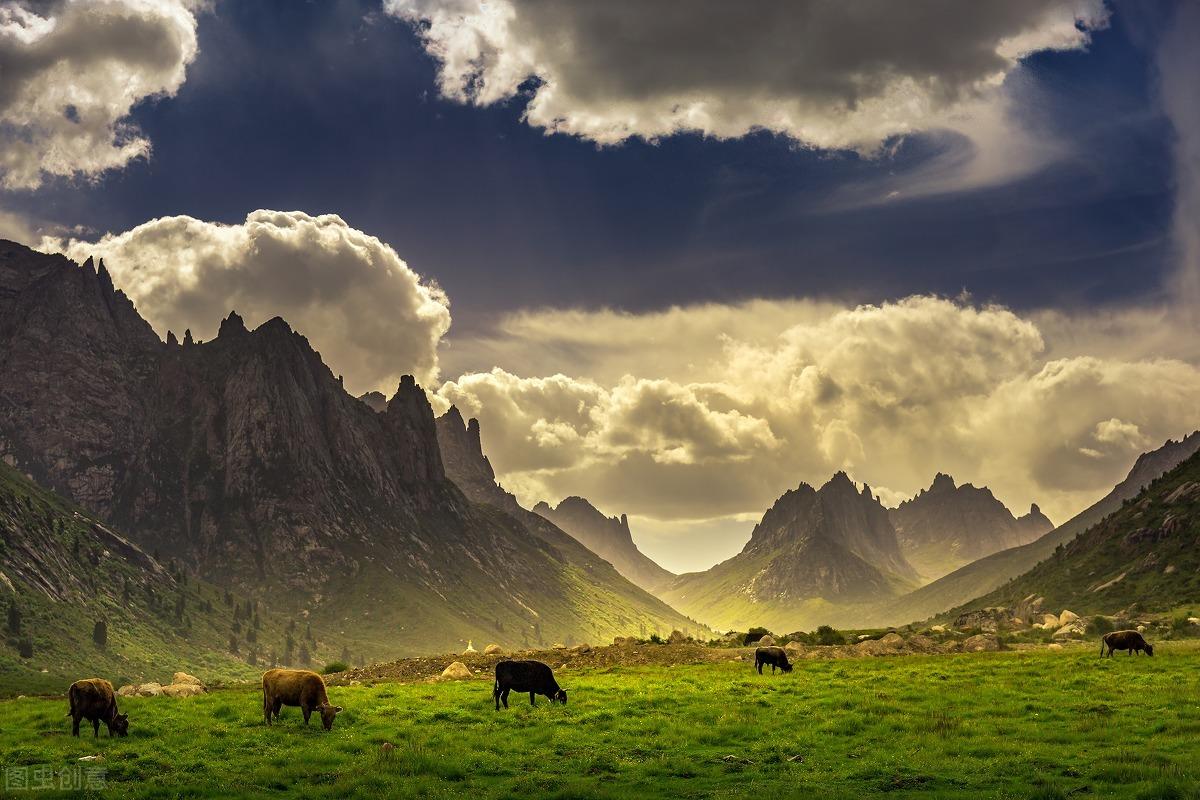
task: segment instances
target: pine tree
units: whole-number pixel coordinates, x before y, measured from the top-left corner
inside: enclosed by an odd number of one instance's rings
[[[93,642],[102,650],[106,648],[107,642],[107,624],[105,620],[99,620],[95,622],[93,633]]]
[[[294,640],[290,632],[286,636],[283,658],[283,662],[288,665],[293,664]]]
[[[237,636],[231,634],[229,640],[229,652],[232,654],[237,655],[239,651],[238,644],[238,640]]]
[[[13,636],[19,636],[21,632],[22,622],[22,618],[20,610],[15,599],[9,605],[7,616],[7,622],[6,627],[8,632]]]

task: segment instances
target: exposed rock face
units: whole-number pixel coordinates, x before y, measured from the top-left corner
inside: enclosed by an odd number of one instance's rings
[[[929,488],[888,512],[906,557],[926,580],[935,579],[965,564],[995,552],[1031,542],[1054,527],[1035,504],[1027,515],[1017,518],[985,487],[977,488],[968,483],[958,487],[950,476],[938,472]]]
[[[839,472],[818,491],[805,483],[785,493],[763,517],[741,553],[707,571],[680,576],[663,594],[664,599],[687,613],[722,628],[742,628],[759,625],[786,630],[810,628],[827,621],[829,603],[853,603],[893,596],[916,584],[917,573],[903,555],[886,510],[865,486],[860,492],[845,473]]]
[[[641,552],[633,541],[627,518],[623,513],[620,517],[607,517],[582,497],[567,497],[554,508],[542,501],[533,507],[533,512],[549,520],[613,565],[626,578],[650,592],[657,591],[676,577]]]
[[[37,253],[10,242],[0,242],[0,458],[96,513],[148,549],[178,558],[205,577],[248,593],[270,593],[272,601],[314,606],[314,613],[384,625],[393,648],[446,647],[464,638],[496,635],[610,636],[628,626],[675,627],[686,620],[649,596],[619,598],[616,585],[638,592],[602,562],[581,566],[570,537],[536,539],[510,517],[472,504],[446,476],[432,410],[422,389],[408,376],[380,412],[349,394],[304,338],[277,317],[250,331],[236,312],[223,322],[215,340],[199,343],[189,335],[163,343],[101,267]],[[469,585],[462,603],[445,600]],[[404,624],[383,622],[390,613]]]

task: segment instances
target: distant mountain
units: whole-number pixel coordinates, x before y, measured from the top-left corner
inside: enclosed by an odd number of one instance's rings
[[[376,391],[369,391],[357,398],[373,410],[380,413],[386,411],[387,403],[387,398],[382,392]]]
[[[962,610],[995,606],[1011,606],[1031,593],[1043,597],[1046,608],[1067,608],[1079,614],[1113,613],[1131,608],[1141,611],[1164,612],[1183,605],[1200,603],[1200,477],[1200,452],[1153,481],[1138,495],[1125,501],[1118,509],[1076,537],[1056,547],[1053,553],[1026,573],[966,605]]]
[[[977,488],[968,483],[958,487],[949,475],[937,473],[929,489],[888,512],[905,556],[926,580],[935,579],[971,562],[995,552],[1032,542],[1055,527],[1035,504],[1025,516],[1017,518],[985,487]]]
[[[995,553],[963,567],[902,597],[890,601],[884,606],[859,610],[855,618],[856,624],[897,625],[925,619],[962,605],[994,590],[1052,555],[1056,549],[1121,507],[1122,502],[1137,495],[1144,486],[1200,451],[1200,430],[1179,441],[1168,441],[1157,450],[1140,455],[1127,477],[1103,498],[1068,521],[1031,543]]]
[[[623,513],[620,517],[607,517],[583,498],[574,496],[563,499],[555,508],[544,502],[534,505],[533,512],[549,520],[616,567],[618,571],[632,582],[653,593],[661,589],[676,577],[640,551],[632,538],[627,518]]]
[[[684,616],[650,593],[651,588],[636,578],[656,575],[655,570],[668,579],[674,576],[640,553],[628,535],[628,526],[624,528],[628,546],[615,548],[620,556],[615,560],[569,530],[557,524],[558,520],[546,514],[532,512],[520,506],[515,497],[497,485],[492,466],[482,450],[479,420],[473,418],[465,423],[458,409],[452,405],[437,421],[438,438],[447,474],[473,502],[499,509],[521,523],[533,534],[567,554],[572,561],[588,571],[588,592],[610,593],[628,604],[661,621],[646,627],[646,631],[666,635],[676,628],[690,635],[704,633],[704,626]],[[608,523],[599,512],[592,509],[601,520]],[[568,513],[569,521],[579,521]],[[596,601],[603,602],[603,595]]]
[[[562,533],[559,546],[529,535],[527,527],[493,507],[471,503],[445,473],[434,418],[427,396],[411,377],[405,377],[381,413],[350,395],[304,338],[277,317],[250,331],[235,313],[223,322],[215,339],[201,344],[188,335],[160,340],[99,263],[82,265],[0,241],[0,458],[84,507],[147,549],[157,549],[210,581],[308,615],[314,624],[346,630],[353,651],[378,656],[456,649],[472,638],[514,646],[530,641],[602,640],[648,627],[669,630],[676,618],[598,559],[595,566],[572,555],[587,550]]]
[[[696,618],[723,629],[763,625],[775,630],[796,630],[824,623],[833,608],[897,596],[915,585],[919,576],[903,555],[886,510],[865,486],[860,493],[845,473],[840,472],[817,491],[805,483],[783,495],[763,517],[742,552],[704,572],[683,575],[660,594],[670,604]]]
[[[33,483],[4,463],[0,463],[0,619],[5,619],[0,652],[0,686],[5,691],[61,691],[80,675],[103,675],[122,682],[167,680],[175,670],[193,671],[207,681],[255,676],[254,665],[284,654],[285,631],[278,617],[252,608],[240,620],[233,604],[242,609],[243,598],[228,599],[215,587],[170,568],[81,509]],[[94,639],[95,625],[104,622],[103,645]],[[324,661],[341,652],[336,646],[327,646]]]

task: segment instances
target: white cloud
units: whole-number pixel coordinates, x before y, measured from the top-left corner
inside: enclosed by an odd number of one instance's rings
[[[634,137],[652,140],[684,131],[731,139],[760,129],[782,134],[805,146],[873,154],[891,137],[923,131],[955,131],[971,141],[966,151],[960,147],[905,189],[909,195],[945,188],[951,167],[961,184],[990,181],[1043,162],[1056,148],[1043,138],[1022,135],[1022,125],[1012,122],[1002,84],[1028,53],[1085,48],[1091,31],[1108,24],[1103,0],[979,0],[969,3],[937,2],[895,3],[882,0],[842,3],[790,0],[756,3],[752,11],[724,0],[701,0],[685,3],[649,3],[638,0],[384,0],[386,12],[416,24],[428,51],[440,61],[439,90],[448,99],[482,106],[507,101],[532,84],[524,118],[533,126],[610,145]]]
[[[149,154],[150,144],[127,119],[134,106],[149,98],[174,95],[184,81],[186,68],[197,52],[196,23],[191,4],[177,0],[64,0],[36,3],[0,0],[0,184],[7,188],[37,188],[45,176],[97,175]]]
[[[438,373],[438,344],[450,325],[449,301],[436,285],[425,281],[408,266],[387,243],[351,227],[338,216],[261,210],[250,213],[243,224],[224,225],[182,216],[155,219],[123,233],[106,235],[96,242],[44,238],[39,250],[63,252],[79,262],[92,255],[103,258],[116,284],[129,294],[141,312],[161,334],[190,328],[198,338],[211,338],[229,310],[237,310],[251,326],[281,315],[311,340],[334,372],[344,374],[350,391],[394,390],[401,374],[413,373],[423,382],[435,381]]]
[[[436,401],[482,419],[484,446],[505,485],[527,502],[581,493],[603,508],[661,521],[660,531],[687,531],[689,521],[758,514],[783,491],[801,481],[820,482],[842,467],[893,501],[926,486],[937,470],[991,489],[1019,512],[1035,501],[1060,522],[1123,478],[1136,453],[1200,426],[1200,369],[1183,359],[1151,359],[1131,352],[1063,355],[1062,350],[1083,350],[1094,325],[1063,346],[1040,329],[1037,321],[997,306],[975,307],[935,297],[911,297],[902,301],[854,308],[790,301],[674,309],[643,315],[573,311],[525,312],[500,324],[500,331],[520,332],[512,346],[488,349],[507,358],[510,369],[468,374],[443,386]],[[569,358],[576,376],[522,377],[517,374]],[[1054,316],[1054,337],[1066,330],[1067,317]],[[539,344],[522,362],[524,337]],[[629,374],[613,374],[619,362]]]

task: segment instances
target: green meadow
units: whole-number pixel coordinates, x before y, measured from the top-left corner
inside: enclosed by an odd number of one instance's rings
[[[71,738],[63,698],[21,698],[0,702],[0,749],[6,776],[72,773],[82,756],[103,755],[85,793],[116,797],[414,797],[583,798],[706,797],[861,797],[867,795],[980,798],[1071,797],[1200,798],[1200,646],[1165,642],[1155,657],[1096,658],[1097,647],[871,659],[799,661],[793,674],[757,675],[746,661],[671,667],[620,667],[558,674],[571,699],[566,707],[512,696],[510,710],[493,711],[490,677],[455,683],[385,684],[330,687],[331,700],[346,707],[332,732],[304,725],[297,709],[288,709],[275,727],[264,726],[258,689],[226,688],[193,699],[129,698],[120,702],[132,720],[129,738]],[[79,791],[17,789],[7,782],[9,796],[81,796]],[[394,757],[382,759],[380,744],[394,742]]]

